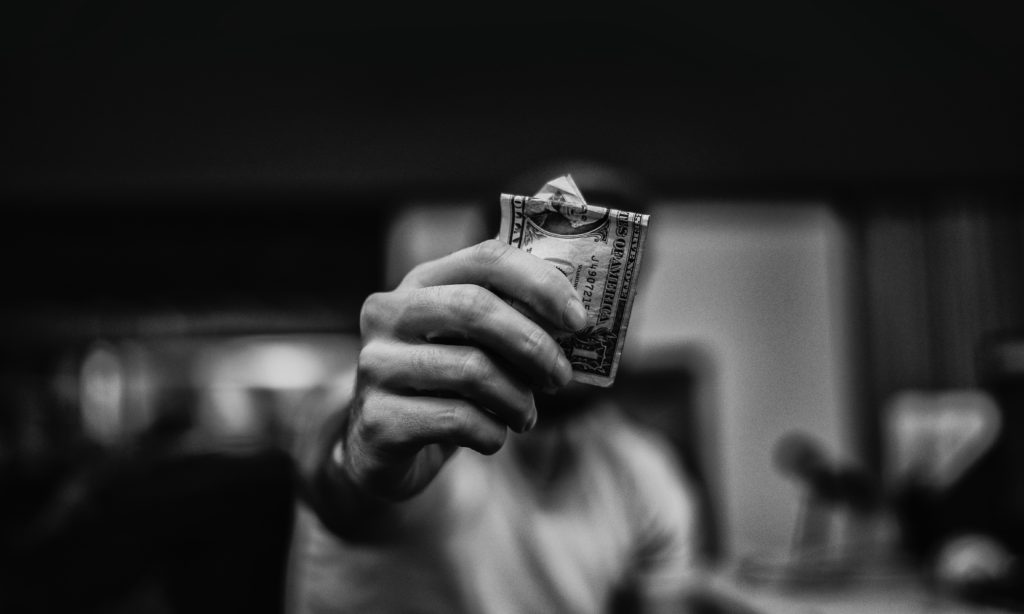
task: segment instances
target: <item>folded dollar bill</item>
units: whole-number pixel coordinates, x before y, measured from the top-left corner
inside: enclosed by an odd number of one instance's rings
[[[648,226],[649,215],[587,204],[571,176],[566,175],[548,182],[534,197],[501,194],[502,217],[499,237],[511,245],[529,252],[554,264],[573,284],[588,314],[587,326],[577,333],[558,339],[574,370],[573,380],[600,386],[610,386],[615,378],[630,318]]]

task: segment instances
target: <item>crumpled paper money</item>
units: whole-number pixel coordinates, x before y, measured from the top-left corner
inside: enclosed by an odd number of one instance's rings
[[[499,238],[554,264],[574,286],[587,312],[587,325],[582,331],[558,339],[573,368],[573,380],[606,387],[613,383],[619,364],[632,309],[649,221],[648,215],[588,204],[569,174],[549,181],[534,197],[501,194],[502,217]]]

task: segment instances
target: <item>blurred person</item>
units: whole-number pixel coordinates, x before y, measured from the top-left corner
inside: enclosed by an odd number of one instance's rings
[[[361,311],[362,349],[355,372],[312,404],[299,456],[305,487],[291,555],[289,609],[296,613],[373,612],[599,612],[604,611],[683,612],[693,581],[697,506],[667,442],[633,424],[595,388],[571,383],[572,369],[554,337],[583,328],[586,314],[571,284],[552,264],[493,239],[415,267],[393,291],[370,295]]]

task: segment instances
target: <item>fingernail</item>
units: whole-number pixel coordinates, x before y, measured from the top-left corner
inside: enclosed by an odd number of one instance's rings
[[[576,331],[584,327],[587,322],[587,314],[584,307],[578,298],[574,297],[569,299],[563,312],[563,320],[566,326],[572,331]]]
[[[564,354],[559,353],[557,360],[557,364],[554,376],[555,384],[560,388],[568,384],[572,377],[572,366]]]
[[[530,416],[527,419],[523,424],[519,432],[524,433],[530,431],[533,427],[536,421],[537,417],[537,412],[535,400],[531,394],[530,400],[531,410]]]

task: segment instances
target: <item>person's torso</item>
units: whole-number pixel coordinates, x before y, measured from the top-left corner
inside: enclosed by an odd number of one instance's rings
[[[293,611],[297,613],[384,612],[561,613],[605,611],[610,595],[628,574],[636,538],[636,501],[630,485],[637,477],[630,474],[616,449],[615,431],[623,426],[618,418],[602,426],[600,416],[585,418],[569,442],[573,455],[554,485],[539,486],[508,447],[490,458],[464,450],[456,454],[426,491],[408,503],[409,524],[388,544],[359,545],[346,543],[330,535],[309,511],[301,508],[293,554]]]

